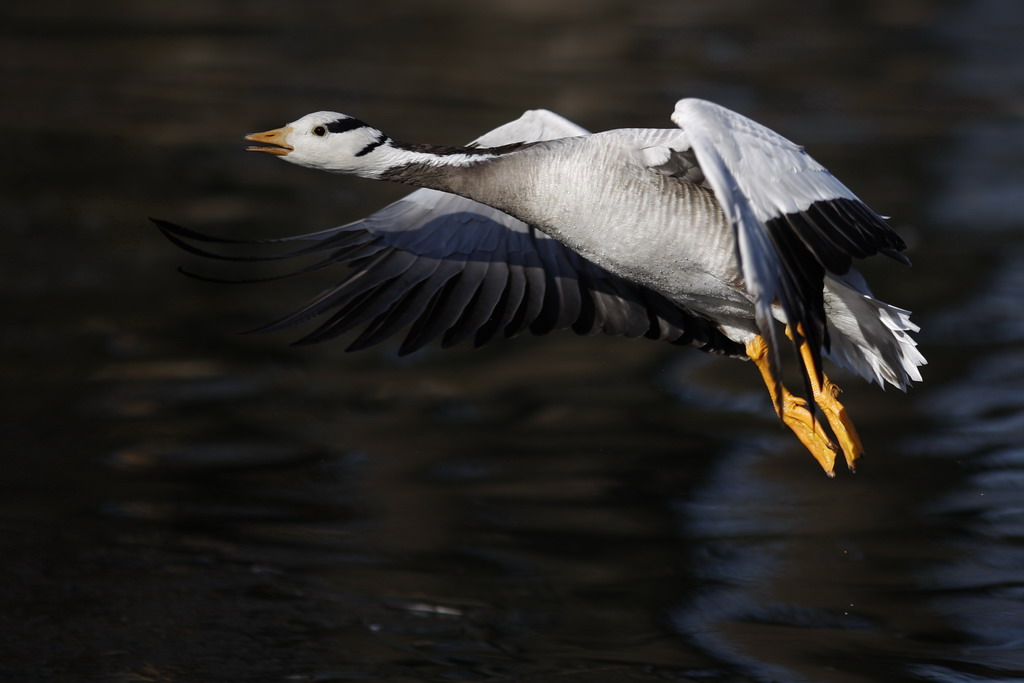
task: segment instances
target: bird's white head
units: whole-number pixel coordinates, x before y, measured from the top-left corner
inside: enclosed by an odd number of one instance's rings
[[[309,114],[281,128],[245,136],[246,140],[262,144],[247,147],[247,151],[259,151],[281,156],[287,161],[310,168],[374,178],[379,174],[380,158],[372,153],[390,140],[385,134],[355,118],[344,114],[323,111]]]

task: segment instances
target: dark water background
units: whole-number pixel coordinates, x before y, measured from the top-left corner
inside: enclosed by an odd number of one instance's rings
[[[1016,0],[823,0],[392,2],[56,2],[7,1],[0,10],[0,189],[3,413],[0,488],[0,680],[75,681],[1024,681],[1024,217],[1024,5]],[[305,301],[330,275],[241,288],[184,279],[174,267],[199,265],[164,241],[144,220],[151,214],[224,235],[263,236],[308,232],[358,218],[402,194],[402,188],[308,171],[242,152],[241,134],[277,126],[318,108],[349,112],[405,139],[458,144],[537,106],[553,109],[592,129],[668,125],[673,102],[681,96],[703,96],[742,111],[804,144],[907,237],[914,268],[879,262],[867,268],[880,296],[914,311],[928,365],[924,383],[906,395],[837,375],[869,451],[860,472],[830,481],[775,420],[754,368],[648,342],[560,335],[396,358],[394,345],[348,356],[337,346],[290,348],[291,335],[237,336]]]

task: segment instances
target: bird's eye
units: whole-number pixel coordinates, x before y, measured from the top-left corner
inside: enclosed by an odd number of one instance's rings
[[[319,137],[322,137],[326,135],[326,128],[323,126],[317,126],[312,129],[313,134]]]

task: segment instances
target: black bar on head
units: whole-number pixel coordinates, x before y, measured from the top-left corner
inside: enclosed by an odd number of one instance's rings
[[[332,133],[341,133],[365,127],[368,127],[368,124],[351,117],[341,118],[326,124],[326,128]]]
[[[381,133],[376,140],[368,144],[354,155],[360,157],[364,156],[383,144],[388,140],[387,136]]]

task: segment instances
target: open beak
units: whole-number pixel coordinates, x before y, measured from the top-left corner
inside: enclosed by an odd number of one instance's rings
[[[247,151],[254,151],[270,153],[270,154],[282,156],[286,155],[293,151],[293,147],[286,143],[287,136],[293,131],[289,125],[285,127],[268,131],[246,135],[245,140],[260,143],[260,145],[253,145],[246,148]]]

